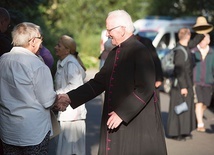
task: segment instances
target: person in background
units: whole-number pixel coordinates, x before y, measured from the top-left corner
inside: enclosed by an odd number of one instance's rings
[[[195,65],[193,74],[194,80],[195,91],[196,97],[197,99],[195,112],[197,121],[197,131],[201,132],[205,132],[206,131],[205,126],[203,120],[204,112],[209,105],[210,105],[213,91],[214,77],[214,53],[213,49],[209,47],[210,40],[210,36],[209,34],[205,34],[205,38],[200,42],[194,50],[195,58]]]
[[[148,48],[150,53],[151,53],[155,66],[156,79],[155,83],[156,93],[158,97],[159,105],[160,107],[160,96],[159,89],[162,84],[163,80],[163,73],[160,60],[158,56],[155,48],[152,43],[152,41],[148,38],[144,37],[139,33],[141,32],[135,32],[138,30],[135,30],[134,33],[139,41],[142,43]]]
[[[185,48],[185,51],[187,55],[187,58],[185,55],[184,51],[182,51],[182,49],[175,50],[174,61],[175,66],[174,71],[174,80],[175,78],[170,94],[170,103],[169,112],[168,116],[167,129],[166,133],[169,138],[172,138],[176,140],[182,140],[191,139],[192,137],[191,132],[196,128],[195,119],[194,106],[193,79],[193,62],[192,55],[190,50],[191,48],[196,46],[204,37],[204,35],[198,34],[196,35],[194,39],[190,41],[191,35],[190,29],[186,28],[181,28],[178,32],[178,36],[179,40],[178,44],[175,46],[181,46]],[[179,115],[175,113],[174,108],[177,105],[185,101],[187,103],[188,107],[188,111],[184,112],[180,114]]]
[[[109,52],[116,46],[112,45],[111,38],[108,38],[106,42],[104,44],[104,49],[99,57],[100,61],[100,67],[101,69],[104,64],[107,57],[109,53]]]
[[[193,30],[200,34],[204,34],[206,36],[205,37],[192,51],[194,55],[194,63],[195,65],[193,75],[194,80],[195,100],[196,104],[195,105],[195,111],[197,122],[197,131],[201,132],[205,132],[206,131],[205,126],[203,120],[204,111],[206,110],[207,106],[209,106],[211,101],[213,92],[214,76],[214,56],[213,49],[209,46],[211,39],[210,41],[210,36],[211,35],[207,34],[213,30],[213,25],[209,24],[204,16],[199,16],[196,21],[196,23],[193,27]]]
[[[43,45],[42,44],[38,52],[36,53],[41,56],[45,64],[51,69],[52,69],[54,63],[54,59],[50,51]]]
[[[98,154],[101,155],[128,155],[151,154],[157,154],[166,155],[167,153],[159,106],[156,102],[157,98],[154,92],[155,90],[155,68],[153,60],[147,48],[140,42],[136,38],[133,34],[134,26],[130,16],[125,10],[116,10],[109,13],[106,22],[107,36],[112,39],[112,44],[116,46],[109,54],[103,66],[93,79],[89,80],[88,82],[74,90],[68,92],[67,95],[60,95],[65,98],[70,99],[72,108],[75,108],[83,104],[99,95],[105,90],[105,98],[102,115],[101,124],[101,135]]]
[[[63,112],[58,112],[58,120],[60,123],[61,128],[61,132],[58,138],[58,141],[56,153],[58,155],[86,155],[86,146],[85,142],[86,130],[86,125],[85,121],[87,112],[84,104],[75,109],[70,106]],[[60,38],[57,45],[55,47],[56,55],[59,59],[57,62],[57,70],[55,76],[55,87],[57,94],[63,94],[68,92],[78,87],[83,84],[86,74],[84,69],[79,62],[77,58],[76,51],[76,44],[73,38],[64,34]]]
[[[107,59],[109,52],[116,46],[112,45],[111,38],[108,38],[106,42],[104,44],[104,49],[99,57],[100,61],[100,70],[104,64],[106,59]],[[104,101],[104,91],[101,95],[101,99],[103,103]]]
[[[8,29],[8,28],[10,25],[10,16],[9,12],[5,9],[6,8],[0,7],[0,57],[5,53],[10,51],[12,47],[12,42],[10,36],[6,35],[5,33]],[[0,154],[3,154],[3,148],[1,140],[0,141]]]
[[[27,155],[38,154],[47,155],[48,151],[48,144],[52,129],[50,113],[50,108],[55,107],[56,109],[64,111],[68,105],[68,102],[60,102],[54,103],[57,97],[53,87],[53,80],[49,69],[36,55],[42,41],[42,38],[40,32],[40,27],[32,23],[25,22],[17,25],[12,32],[13,47],[10,52],[3,54],[0,59],[0,133],[0,137],[3,143],[3,147],[4,155]]]
[[[50,69],[51,70],[53,66],[54,62],[54,59],[50,51],[42,44],[41,44],[39,49],[36,54]],[[42,37],[43,35],[42,30],[40,28],[40,33]]]
[[[0,7],[0,56],[4,54],[5,53],[10,51],[12,47],[12,42],[10,36],[6,35],[5,33],[10,25],[10,15],[8,11],[4,8]]]

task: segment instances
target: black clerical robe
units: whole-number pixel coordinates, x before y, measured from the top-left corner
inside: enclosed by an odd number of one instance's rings
[[[109,54],[104,65],[94,78],[90,80],[82,86],[68,93],[71,100],[71,106],[74,108],[90,100],[105,91],[105,97],[101,125],[101,133],[99,148],[99,155],[165,155],[167,154],[165,141],[160,112],[157,102],[156,96],[154,92],[155,88],[155,67],[151,56],[146,47],[133,36],[130,37],[119,46],[115,47]],[[107,128],[108,113],[113,111],[116,112],[123,121],[117,129],[111,130]]]

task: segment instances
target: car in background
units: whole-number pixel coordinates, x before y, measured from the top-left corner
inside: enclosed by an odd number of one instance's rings
[[[178,36],[177,36],[179,29],[184,27],[189,28],[192,32],[192,27],[195,23],[196,19],[196,17],[187,17],[179,18],[163,17],[165,18],[159,17],[149,17],[137,20],[133,23],[137,33],[141,36],[149,38],[152,42],[154,46],[156,49],[157,54],[160,60],[173,48],[175,47],[177,42],[178,42]],[[163,86],[162,87],[164,92],[169,93],[171,88],[172,82],[171,77],[164,76]],[[102,52],[104,48],[104,44],[106,40],[107,42],[106,30],[103,30],[101,33],[100,52]]]
[[[196,17],[173,18],[153,18],[149,17],[149,18],[140,19],[134,22],[134,26],[138,34],[138,35],[149,38],[152,42],[155,48],[157,53],[160,60],[173,49],[178,41],[178,30],[185,27],[188,28],[192,31],[192,27],[195,23]],[[169,93],[171,89],[172,81],[172,77],[169,77],[164,74],[164,79],[162,87],[164,92]],[[195,34],[191,35],[194,36],[194,35]]]

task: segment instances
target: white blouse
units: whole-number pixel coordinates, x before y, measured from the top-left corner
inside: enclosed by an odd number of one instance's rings
[[[81,85],[82,85],[86,76],[86,74],[84,70],[81,66],[77,60],[72,54],[69,55],[61,61],[62,60],[58,60],[57,65],[57,70],[55,76],[55,89],[58,95],[59,94],[63,94],[68,92],[71,90],[75,89]],[[86,114],[87,112],[84,104],[78,107],[79,108],[74,109],[69,105],[66,110],[66,111],[58,113],[58,120],[61,121],[71,121],[83,119],[86,119]]]

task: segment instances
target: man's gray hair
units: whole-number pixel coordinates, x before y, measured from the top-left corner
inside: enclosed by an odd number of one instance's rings
[[[14,27],[13,31],[12,32],[12,38],[13,42],[12,40],[14,46],[28,47],[27,46],[29,45],[29,41],[35,37],[40,37],[37,35],[41,35],[40,33],[41,31],[40,26],[37,25],[29,22],[25,22],[21,23]]]
[[[116,18],[117,22],[120,26],[123,26],[127,28],[125,29],[129,32],[133,32],[134,31],[134,27],[131,16],[124,10],[114,10],[116,11],[109,12],[108,16],[112,16],[112,15]]]

